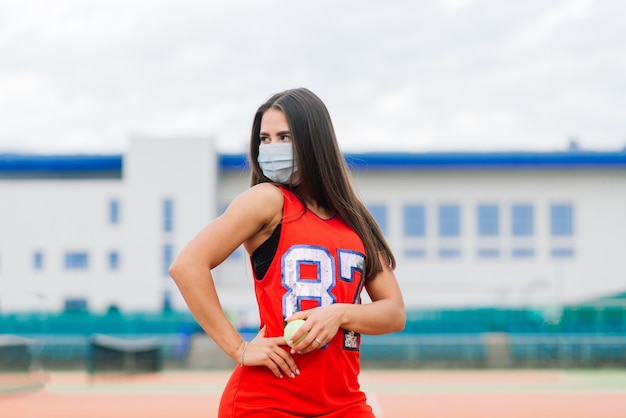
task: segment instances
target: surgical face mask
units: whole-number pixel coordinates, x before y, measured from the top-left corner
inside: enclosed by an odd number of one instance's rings
[[[294,174],[293,180],[294,184],[298,182],[298,168],[294,167],[292,142],[280,142],[272,144],[261,144],[259,147],[259,166],[267,178],[277,183],[287,184],[292,174]]]
[[[290,141],[286,143],[277,143],[261,144],[259,148],[258,163],[264,175],[271,180],[278,183],[289,184],[289,179],[293,176],[292,180],[294,184],[298,183],[299,179],[297,171],[297,167],[294,167],[292,144]]]

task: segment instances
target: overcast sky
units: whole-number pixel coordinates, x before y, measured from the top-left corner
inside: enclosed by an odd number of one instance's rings
[[[212,136],[221,152],[245,152],[253,112],[270,94],[290,87],[309,87],[325,101],[333,118],[342,149],[346,151],[435,151],[563,150],[574,137],[583,149],[622,150],[626,145],[626,2],[622,0],[529,0],[519,1],[485,0],[380,1],[362,0],[246,0],[224,1],[196,0],[0,0],[0,152],[86,153],[123,152],[132,136],[153,137]]]

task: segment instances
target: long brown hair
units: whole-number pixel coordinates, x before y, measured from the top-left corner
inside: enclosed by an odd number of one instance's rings
[[[379,253],[392,270],[396,265],[395,258],[377,223],[355,192],[347,166],[339,148],[329,112],[321,99],[309,90],[304,88],[297,88],[275,94],[259,107],[255,115],[251,134],[250,147],[251,185],[272,181],[264,176],[257,161],[260,143],[260,127],[263,114],[270,108],[281,110],[285,114],[291,130],[294,156],[294,160],[298,168],[299,184],[282,185],[292,190],[303,202],[312,200],[322,207],[335,213],[357,233],[363,242],[367,253],[365,269],[366,280],[372,279],[382,268]]]

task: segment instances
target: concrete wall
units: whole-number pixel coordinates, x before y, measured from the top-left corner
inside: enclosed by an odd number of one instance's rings
[[[358,191],[368,206],[377,205],[386,209],[387,236],[398,260],[397,274],[408,308],[490,306],[558,306],[624,290],[626,281],[626,246],[622,241],[626,234],[626,170],[619,168],[531,168],[510,166],[506,168],[463,169],[359,169],[353,172]],[[169,297],[175,310],[186,307],[167,273],[166,246],[173,258],[191,237],[248,188],[248,172],[220,169],[210,139],[181,139],[159,140],[135,138],[123,158],[122,178],[0,178],[0,310],[4,312],[35,309],[60,310],[67,298],[86,298],[91,310],[102,311],[114,304],[125,310],[153,310],[162,308],[165,299]],[[213,272],[224,307],[245,322],[254,323],[257,316],[248,257],[241,248]],[[458,238],[441,238],[437,232],[437,208],[446,202],[460,205],[461,232]],[[550,204],[567,202],[573,209],[573,235],[555,238],[550,232]],[[511,232],[511,205],[529,203],[534,209],[534,234],[528,238],[515,237]],[[499,235],[487,239],[477,234],[476,205],[487,203],[499,207]],[[418,238],[405,236],[403,211],[406,204],[423,204],[426,211],[426,235]],[[89,255],[88,269],[68,270],[64,265],[64,254],[69,251],[86,251]],[[108,213],[111,198],[120,201],[120,223],[111,224]],[[165,231],[163,201],[172,201],[172,230]],[[485,245],[498,249],[500,256],[487,259],[477,256],[478,249]],[[534,255],[525,259],[512,256],[512,249],[521,245],[533,249]],[[443,258],[437,252],[447,244],[459,249],[459,257]],[[111,271],[107,256],[112,250],[120,254],[120,268]],[[556,246],[572,249],[571,256],[555,258],[551,253]],[[33,267],[33,253],[43,253],[43,267],[38,270]],[[410,256],[407,249],[423,249],[423,257]]]
[[[499,306],[570,303],[613,292],[623,291],[626,280],[626,266],[623,261],[626,249],[620,242],[626,231],[624,215],[626,208],[626,190],[626,172],[620,171],[582,170],[518,170],[392,173],[356,173],[362,194],[366,202],[386,204],[389,208],[390,229],[388,237],[399,258],[397,274],[410,306],[469,306],[476,305]],[[439,203],[458,203],[461,208],[461,233],[459,244],[462,256],[457,259],[440,259],[436,250],[443,244],[436,233],[436,208]],[[423,244],[427,251],[427,256],[418,260],[402,256],[409,243],[402,233],[402,206],[408,203],[422,203],[426,206],[428,228]],[[484,203],[497,204],[500,209],[500,235],[488,243],[501,250],[501,257],[493,259],[482,259],[476,256],[482,242],[476,231],[476,206]],[[523,244],[535,249],[535,256],[527,259],[511,257],[511,249],[523,239],[512,236],[510,226],[511,204],[528,203],[534,207],[535,221],[535,235]],[[572,237],[558,238],[550,235],[549,208],[552,203],[570,203],[574,211]],[[551,248],[565,246],[573,248],[574,254],[571,258],[553,258]]]
[[[164,245],[170,245],[174,254],[205,224],[215,216],[215,203],[217,170],[215,153],[209,139],[181,139],[163,140],[135,139],[124,157],[122,179],[102,179],[58,178],[43,175],[38,178],[5,178],[0,180],[0,311],[5,312],[28,310],[62,310],[67,299],[86,299],[90,310],[104,311],[112,304],[128,310],[152,310],[161,308],[167,293],[171,294],[173,307],[184,308],[183,303],[165,270]],[[83,269],[66,269],[65,254],[74,251],[88,253],[88,266]],[[163,199],[171,199],[173,206],[172,231],[166,232],[163,227]],[[119,201],[119,223],[110,223],[109,206],[112,199]],[[109,265],[110,252],[119,253],[119,269],[111,269]],[[33,260],[35,251],[43,255],[42,267],[36,270]]]
[[[113,180],[42,180],[19,180],[2,182],[2,203],[0,207],[0,252],[2,259],[0,273],[0,308],[4,311],[36,308],[60,310],[63,299],[93,295],[94,301],[114,300],[122,277],[107,268],[107,255],[109,251],[119,249],[124,240],[121,231],[110,228],[107,221],[107,210],[109,198],[122,194],[121,182]],[[86,271],[66,271],[64,267],[64,256],[66,251],[86,251],[89,255],[90,268]],[[33,266],[34,251],[40,251],[43,256],[43,269],[35,270]],[[94,235],[100,238],[93,240]]]

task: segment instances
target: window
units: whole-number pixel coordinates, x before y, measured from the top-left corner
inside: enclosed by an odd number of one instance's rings
[[[573,235],[573,209],[571,204],[553,204],[550,208],[550,232],[553,237],[568,237]]]
[[[174,203],[172,199],[165,199],[163,202],[163,232],[172,232],[174,227],[173,222]]]
[[[570,258],[574,257],[574,249],[572,248],[554,248],[551,250],[551,254],[553,258]]]
[[[109,254],[108,259],[109,269],[112,270],[118,270],[119,268],[120,260],[119,253],[115,251],[111,251]]]
[[[460,206],[453,204],[445,204],[438,207],[438,231],[440,237],[458,237],[460,234]]]
[[[550,205],[550,219],[551,251],[552,258],[570,258],[574,257],[575,253],[572,239],[574,234],[573,205],[560,203]]]
[[[44,261],[44,257],[42,252],[38,251],[36,251],[33,255],[33,268],[36,270],[41,270],[43,269]]]
[[[408,205],[404,207],[403,215],[404,219],[404,235],[407,237],[424,237],[426,234],[426,230],[425,215],[426,213],[424,205]]]
[[[403,234],[405,239],[404,246],[404,257],[414,259],[418,258],[422,259],[427,257],[427,250],[425,246],[426,228],[426,209],[424,205],[418,204],[406,204],[403,209]]]
[[[109,202],[109,222],[112,224],[118,224],[120,221],[120,205],[119,200],[115,199],[111,199]]]
[[[163,247],[162,257],[163,265],[163,272],[164,276],[169,276],[169,268],[173,261],[174,255],[173,247],[172,244],[164,244]]]
[[[534,232],[534,210],[532,204],[514,204],[511,208],[511,233],[514,238],[513,245],[511,252],[511,257],[518,259],[527,259],[535,256],[535,251],[533,248],[533,243],[528,239],[532,239]]]
[[[512,256],[515,258],[530,258],[534,257],[534,250],[531,248],[514,248],[512,251]]]
[[[500,234],[500,217],[498,204],[478,204],[476,211],[476,227],[478,238],[479,236],[477,255],[479,259],[495,259],[500,257],[500,250],[498,247],[498,237]]]
[[[440,258],[448,259],[451,258],[458,258],[462,255],[460,249],[456,248],[441,248],[438,253]]]
[[[69,270],[73,270],[86,269],[88,268],[88,254],[85,252],[68,252],[65,256],[65,268]]]
[[[511,218],[512,220],[512,235],[515,237],[531,237],[534,233],[533,207],[528,204],[516,204],[512,206]]]
[[[387,207],[383,205],[369,205],[368,209],[374,218],[381,230],[384,235],[387,235],[388,231],[387,222]]]
[[[440,259],[452,259],[461,257],[461,251],[459,247],[459,237],[461,232],[460,209],[459,205],[455,204],[441,204],[438,208],[438,234],[440,238],[440,247],[437,253]]]
[[[477,206],[477,231],[479,236],[484,237],[495,237],[499,235],[499,209],[497,205],[487,204],[482,204]]]
[[[83,298],[69,298],[65,300],[64,305],[65,311],[72,312],[88,312],[88,307],[87,300]]]

